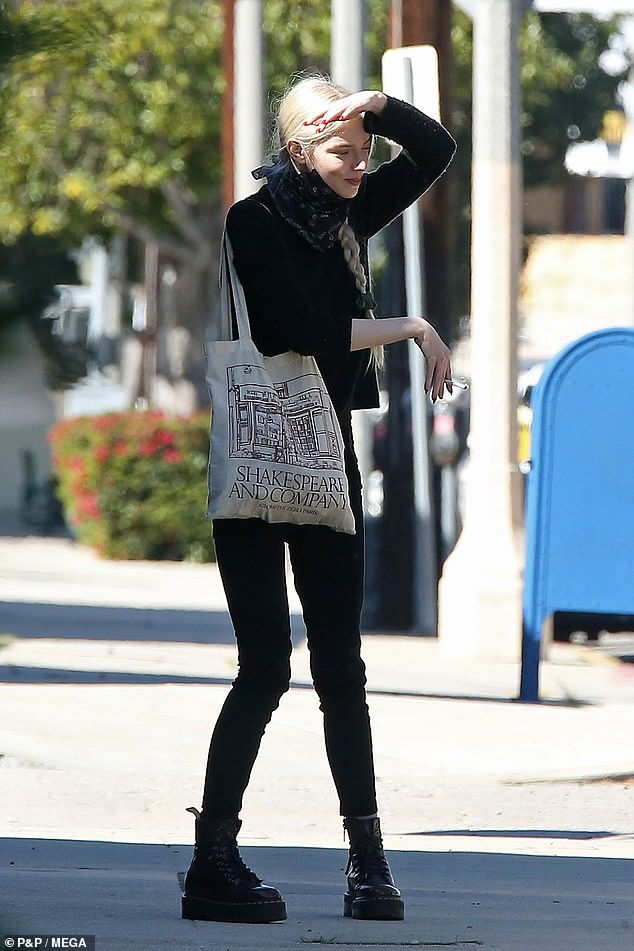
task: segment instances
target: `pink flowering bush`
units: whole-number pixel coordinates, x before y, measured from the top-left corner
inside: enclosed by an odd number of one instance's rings
[[[58,494],[63,505],[66,519],[79,541],[95,549],[105,557],[116,559],[180,560],[211,561],[214,557],[210,523],[205,519],[209,435],[208,414],[199,414],[189,417],[169,417],[157,412],[130,412],[66,419],[53,426],[49,433],[54,471],[58,481]]]

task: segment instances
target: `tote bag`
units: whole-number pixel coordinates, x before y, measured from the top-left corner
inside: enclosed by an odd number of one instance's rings
[[[252,339],[243,289],[235,270],[231,245],[225,234],[221,264],[221,333],[231,338],[231,300],[235,310],[238,339],[223,339],[207,343],[204,347],[207,385],[211,402],[210,452],[208,472],[208,518],[259,518],[269,522],[327,526],[350,535],[355,533],[354,516],[350,507],[342,436],[335,412],[314,357],[287,352],[271,357],[260,354]]]

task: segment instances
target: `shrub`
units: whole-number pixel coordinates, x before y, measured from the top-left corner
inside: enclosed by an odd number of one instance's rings
[[[127,559],[211,561],[214,556],[210,525],[205,516],[209,435],[208,416],[203,414],[187,417],[168,417],[158,412],[130,412],[66,419],[53,426],[49,434],[53,465],[66,518],[80,542],[88,545],[107,558]]]

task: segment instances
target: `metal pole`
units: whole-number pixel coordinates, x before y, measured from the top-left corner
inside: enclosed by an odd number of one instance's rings
[[[333,80],[351,92],[355,92],[363,88],[365,80],[365,0],[331,0],[331,75]]]
[[[434,519],[431,490],[431,472],[429,449],[428,403],[424,388],[425,372],[424,358],[414,340],[408,340],[411,405],[411,417],[413,457],[414,513],[414,571],[413,616],[415,632],[421,634],[435,634],[437,623],[436,583],[437,575]],[[423,240],[419,206],[415,203],[403,213],[403,222],[407,312],[408,316],[420,316],[426,312],[423,278]]]
[[[621,94],[627,124],[625,136],[622,146],[622,155],[626,148],[632,166],[632,154],[634,154],[634,67],[629,68],[627,81],[622,83]],[[626,183],[625,198],[625,213],[624,232],[629,241],[632,262],[634,259],[634,169],[633,167],[629,178]],[[628,46],[630,55],[634,52],[634,17],[626,21],[627,29],[626,34],[629,38]],[[629,316],[634,324],[634,267],[631,267],[629,279],[630,283],[630,300],[632,309]]]
[[[264,147],[263,120],[264,116],[262,4],[261,0],[234,0],[234,200],[239,200],[255,192],[258,186],[251,175],[251,170],[262,163]]]
[[[222,53],[222,68],[226,83],[222,99],[221,114],[222,118],[221,145],[223,184],[223,201],[225,214],[234,201],[234,94],[235,90],[234,75],[234,32],[235,4],[234,0],[223,0],[223,11],[224,23]]]
[[[144,264],[145,308],[144,323],[142,334],[142,354],[141,387],[137,402],[137,408],[148,408],[153,398],[156,379],[156,336],[158,317],[158,279],[160,254],[158,244],[154,242],[149,242],[145,245]]]
[[[437,625],[437,605],[436,590],[437,578],[435,524],[432,500],[429,449],[428,401],[424,389],[425,369],[424,360],[418,347],[413,341],[408,341],[413,459],[414,513],[414,565],[413,624],[414,632],[420,634],[435,634]],[[383,83],[386,90],[416,105],[431,116],[439,113],[438,85],[438,65],[435,51],[430,47],[416,47],[387,51],[383,58]],[[415,203],[403,212],[403,234],[407,315],[425,315],[424,258],[422,223],[419,204]]]
[[[413,620],[416,633],[435,634],[437,623],[436,587],[437,573],[435,554],[435,527],[431,491],[431,471],[429,451],[428,403],[424,388],[425,374],[424,360],[419,348],[413,340],[408,340],[408,351],[410,380],[413,459],[414,511],[414,569]],[[421,215],[418,203],[414,203],[403,212],[403,229],[407,316],[419,316],[426,313],[424,277],[424,253]],[[414,98],[412,68],[410,60],[403,60],[405,99],[412,102]]]

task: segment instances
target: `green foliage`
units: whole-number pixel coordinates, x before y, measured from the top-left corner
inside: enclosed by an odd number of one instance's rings
[[[263,6],[264,32],[266,47],[266,84],[271,96],[272,104],[284,92],[290,76],[301,70],[328,72],[330,52],[330,4],[308,4],[303,0],[265,0]]]
[[[520,41],[522,56],[521,78],[523,94],[522,137],[525,182],[529,185],[547,182],[554,184],[565,178],[564,157],[567,148],[574,139],[592,140],[599,134],[606,111],[615,108],[616,92],[620,78],[609,76],[599,67],[599,56],[607,49],[609,39],[616,29],[616,18],[601,20],[582,14],[553,14],[540,16],[533,12],[525,18]]]
[[[331,38],[330,3],[310,3],[305,0],[263,0],[263,29],[266,47],[265,81],[268,92],[272,120],[276,105],[288,85],[290,79],[299,72],[320,72],[329,75]],[[385,0],[366,0],[366,40],[368,86],[381,86],[381,57],[386,47],[389,1]]]
[[[179,226],[165,192],[167,181],[186,183],[187,195],[201,198],[219,182],[221,170],[218,155],[220,100],[224,85],[220,64],[222,18],[219,0],[110,0],[106,5],[100,0],[23,0],[1,32],[0,53],[5,65],[1,97],[0,188],[0,237],[7,242],[30,230],[33,234],[82,233],[139,219],[157,230],[178,233]]]
[[[24,232],[51,234],[71,230],[77,234],[138,220],[157,230],[178,233],[181,225],[166,195],[166,183],[177,181],[185,189],[180,198],[196,203],[220,183],[220,103],[225,84],[220,65],[223,17],[221,0],[76,0],[23,0],[8,17],[6,4],[0,4],[0,67],[3,71],[0,158],[0,238],[11,241]],[[597,60],[614,28],[614,23],[579,14],[528,13],[522,24],[523,147],[527,183],[550,180],[563,174],[561,161],[571,128],[587,139],[596,134],[604,111],[613,106],[617,81],[600,70]],[[281,95],[289,76],[301,69],[328,69],[330,46],[330,6],[297,0],[265,0],[263,5],[267,87],[272,100]],[[454,124],[458,137],[470,117],[471,31],[469,19],[456,8],[454,12],[453,41],[456,67]],[[387,28],[389,0],[367,0],[368,73],[378,82]]]
[[[117,227],[141,236],[156,232],[191,242],[196,236],[190,213],[217,188],[221,178],[220,145],[221,98],[226,84],[221,67],[223,12],[221,0],[92,0],[23,0],[11,14],[0,16],[0,69],[4,74],[0,102],[0,240],[10,241],[29,231],[37,235],[63,233],[77,238]],[[304,70],[328,70],[330,51],[330,6],[298,0],[265,0],[263,6],[267,88],[272,102],[281,95],[291,75]],[[368,69],[377,82],[385,39],[388,3],[384,0],[368,0]]]
[[[522,148],[525,184],[559,183],[565,179],[564,156],[572,138],[592,139],[598,136],[606,110],[615,108],[617,88],[621,78],[609,76],[599,67],[599,56],[607,49],[610,38],[617,30],[617,18],[601,20],[586,14],[541,14],[531,10],[523,19],[519,38],[521,57],[520,72],[522,103]],[[462,156],[470,160],[472,56],[472,24],[467,16],[455,7],[452,36],[455,68],[453,130],[460,144]]]
[[[66,518],[81,542],[92,547],[106,558],[129,559],[211,561],[214,557],[210,526],[205,517],[206,481],[208,454],[208,415],[200,414],[190,417],[167,417],[160,413],[112,413],[101,416],[67,419],[56,424],[50,432],[53,465]]]

